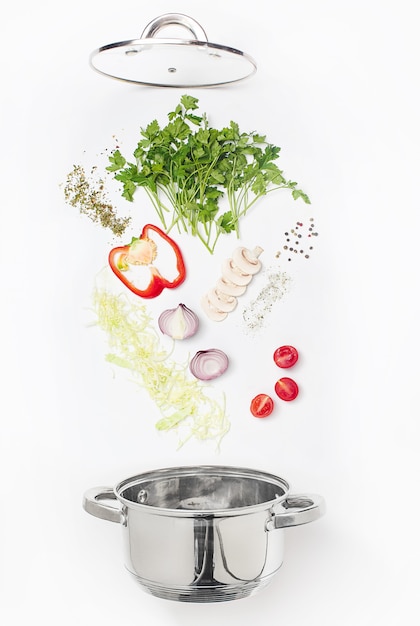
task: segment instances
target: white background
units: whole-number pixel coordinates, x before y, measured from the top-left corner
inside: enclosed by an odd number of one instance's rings
[[[384,0],[268,2],[246,3],[239,0],[203,2],[76,0],[68,4],[44,1],[9,4],[1,19],[1,351],[1,617],[8,626],[37,622],[49,625],[178,624],[278,621],[286,626],[418,623],[418,606],[418,376],[419,100],[418,63],[420,56],[415,2]],[[232,317],[216,327],[203,318],[202,329],[187,350],[207,348],[210,341],[229,353],[232,367],[216,384],[226,395],[231,428],[218,453],[212,444],[189,443],[177,451],[176,438],[156,433],[157,408],[125,375],[106,364],[107,339],[92,325],[92,285],[116,240],[64,202],[62,184],[74,163],[96,165],[118,137],[129,151],[134,147],[139,127],[156,117],[162,122],[185,90],[141,88],[102,77],[88,68],[89,51],[103,44],[139,37],[147,22],[169,11],[192,15],[205,29],[210,41],[243,49],[257,60],[258,73],[247,81],[227,88],[190,90],[217,126],[236,120],[244,130],[257,130],[282,147],[281,166],[311,196],[311,207],[292,201],[287,191],[262,201],[243,221],[242,244],[263,246],[265,267],[280,260],[292,279],[292,288],[274,308],[257,337],[245,333],[240,314],[254,292],[248,291]],[[81,506],[83,491],[98,484],[111,485],[135,473],[166,466],[200,463],[239,464],[285,476],[294,491],[323,494],[329,511],[319,522],[286,531],[285,563],[269,587],[252,598],[214,605],[185,605],[153,598],[142,591],[124,569],[119,527],[86,515]],[[149,306],[153,314],[182,300],[198,312],[202,286],[217,278],[221,261],[238,242],[228,237],[212,257],[197,244],[181,238],[190,276],[176,294],[167,292]],[[302,356],[292,375],[302,387],[296,403],[277,403],[275,413],[268,420],[254,420],[247,409],[252,394],[271,390],[279,372],[271,360],[272,350],[283,343],[295,344]],[[274,259],[285,232],[297,221],[314,217],[318,233],[310,259]],[[157,219],[140,191],[132,208],[137,231],[144,222]]]

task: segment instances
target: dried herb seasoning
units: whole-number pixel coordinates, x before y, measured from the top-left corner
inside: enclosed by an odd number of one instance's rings
[[[72,206],[78,209],[80,213],[86,215],[94,222],[98,223],[103,227],[109,229],[117,236],[122,236],[131,220],[131,217],[118,217],[116,210],[110,201],[106,192],[104,180],[99,177],[95,177],[96,166],[92,168],[89,177],[82,165],[74,165],[72,170],[67,176],[64,188],[64,196],[67,203]]]

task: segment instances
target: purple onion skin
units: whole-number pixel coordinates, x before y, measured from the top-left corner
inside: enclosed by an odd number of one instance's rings
[[[186,339],[192,336],[197,332],[199,325],[199,320],[196,314],[184,304],[181,303],[173,309],[167,309],[161,313],[158,319],[158,324],[161,332],[175,339]],[[179,335],[173,332],[174,329],[171,323],[177,314],[181,314],[185,323],[185,329],[182,329],[182,336]]]
[[[227,369],[229,364],[229,360],[226,354],[222,350],[216,349],[210,349],[206,350],[198,351],[190,361],[190,372],[197,378],[204,381],[209,381],[222,375]]]

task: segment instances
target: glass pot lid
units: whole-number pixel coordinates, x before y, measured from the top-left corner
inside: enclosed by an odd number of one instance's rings
[[[256,70],[256,63],[250,56],[234,48],[208,42],[207,35],[201,26],[192,18],[183,14],[171,13],[156,18],[148,24],[139,38],[105,45],[92,52],[90,56],[90,64],[95,70],[104,75],[124,81],[148,86],[167,87],[207,87],[227,84],[240,81],[254,74]],[[164,28],[172,25],[179,26],[189,31],[191,38],[163,38],[154,36]]]

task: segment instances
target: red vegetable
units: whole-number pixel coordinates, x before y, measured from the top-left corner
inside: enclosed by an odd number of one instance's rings
[[[276,349],[273,355],[273,359],[277,366],[281,368],[289,368],[293,366],[297,362],[298,358],[298,352],[295,347],[289,345],[285,345]]]
[[[283,400],[287,401],[291,401],[295,399],[299,393],[299,389],[297,384],[294,380],[290,378],[285,377],[278,380],[275,385],[275,391],[278,396]]]
[[[261,393],[256,396],[251,400],[250,409],[253,416],[259,418],[264,418],[270,415],[274,408],[274,404],[273,400],[269,395]]]
[[[109,264],[115,275],[135,294],[144,298],[153,298],[157,296],[166,288],[174,288],[181,284],[185,279],[186,272],[183,258],[180,250],[176,243],[156,225],[148,224],[143,227],[140,238],[133,238],[130,244],[112,249],[109,255]],[[161,238],[162,245],[165,241],[172,250],[176,266],[176,276],[170,280],[163,277],[158,269],[153,264],[158,255],[158,245],[153,238],[148,235],[151,230]],[[148,266],[150,271],[150,278],[145,287],[140,287],[135,284],[133,276],[129,271],[137,266]]]

